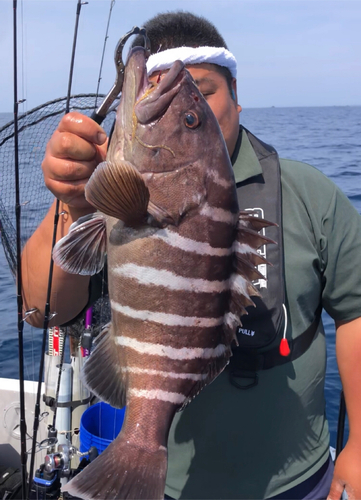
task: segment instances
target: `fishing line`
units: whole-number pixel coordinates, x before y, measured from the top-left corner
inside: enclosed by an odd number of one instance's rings
[[[17,314],[19,362],[20,407],[20,427],[21,449],[21,467],[22,489],[22,498],[25,498],[26,492],[26,464],[27,460],[26,439],[27,431],[26,427],[25,414],[24,371],[24,353],[23,330],[24,327],[23,316],[22,283],[21,262],[21,210],[19,180],[19,160],[18,127],[18,107],[17,82],[17,0],[13,0],[13,51],[14,73],[14,153],[15,183],[16,199],[15,204],[16,226],[16,257],[17,279]]]
[[[44,316],[42,345],[38,381],[38,387],[35,408],[32,448],[29,476],[28,498],[30,498],[31,489],[33,480],[35,459],[36,441],[39,424],[41,390],[41,386],[44,370],[46,343],[47,334],[49,323],[53,316],[54,315],[50,315],[50,303],[52,283],[54,263],[52,257],[52,252],[56,242],[56,237],[59,218],[59,210],[60,202],[58,198],[56,202],[54,218],[54,225],[51,249],[50,267],[49,271],[47,292]],[[65,115],[70,111],[70,103],[71,89],[74,65],[76,44],[78,31],[79,18],[81,10],[81,5],[89,3],[78,0],[76,11],[76,18],[74,32],[71,60],[70,67]],[[61,374],[62,365],[58,368]]]
[[[21,55],[22,59],[21,64],[22,87],[22,94],[23,98],[21,102],[24,103],[26,102],[26,98],[24,98],[26,94],[25,91],[25,78],[24,63],[25,59],[24,54],[24,16],[23,7],[24,3],[23,0],[21,0],[20,4],[21,6]],[[23,105],[23,113],[25,107]]]
[[[109,39],[108,34],[111,16],[112,14],[112,10],[114,6],[115,2],[115,0],[111,0],[109,14],[108,19],[105,36],[104,41],[102,54],[99,72],[97,87],[96,91],[95,108],[97,108],[98,104],[97,104],[99,93],[100,82],[102,78],[102,71],[105,52],[107,40]]]
[[[68,83],[67,98],[66,105],[65,114],[69,113],[70,109],[70,103],[71,91],[73,75],[75,56],[76,47],[78,31],[78,27],[80,15],[82,5],[88,4],[88,2],[83,2],[80,0],[78,0],[77,4],[76,13],[76,18],[74,32],[71,60],[70,67]]]

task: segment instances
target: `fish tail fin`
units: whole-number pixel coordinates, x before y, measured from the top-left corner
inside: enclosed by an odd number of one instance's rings
[[[160,447],[154,452],[138,446],[128,438],[122,431],[119,436],[92,462],[63,488],[63,490],[78,498],[91,499],[115,499],[162,500],[164,496],[165,483],[167,467],[167,452],[165,447]]]

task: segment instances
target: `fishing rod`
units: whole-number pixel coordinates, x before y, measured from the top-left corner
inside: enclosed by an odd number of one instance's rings
[[[59,218],[59,208],[60,202],[57,198],[55,208],[53,234],[52,239],[50,262],[46,301],[44,314],[43,331],[41,355],[39,370],[37,393],[33,429],[33,433],[31,457],[29,473],[28,500],[30,497],[34,472],[35,456],[37,441],[37,433],[39,425],[41,390],[41,385],[43,376],[44,368],[46,344],[47,333],[50,320],[55,316],[50,313],[50,304],[54,263],[52,258],[52,254],[56,241],[57,230]],[[71,60],[69,75],[66,108],[65,113],[68,113],[70,109],[70,103],[71,89],[74,66],[75,54],[79,19],[82,5],[89,3],[78,0],[76,10],[76,18],[74,32]],[[49,430],[49,434],[55,435],[55,428]],[[59,369],[61,373],[61,366]]]
[[[21,448],[21,467],[22,489],[22,498],[25,498],[26,492],[26,465],[27,461],[26,440],[27,431],[25,417],[24,369],[24,354],[23,331],[24,326],[23,319],[22,279],[21,266],[21,209],[20,198],[19,175],[19,155],[18,132],[18,115],[17,74],[17,0],[13,0],[13,50],[14,72],[14,157],[15,179],[15,187],[16,197],[15,204],[16,226],[16,257],[17,279],[17,324],[18,328],[19,372],[20,396],[20,426]]]
[[[95,103],[95,107],[97,107],[100,83],[102,78],[102,71],[105,52],[107,40],[108,40],[108,36],[110,21],[112,13],[112,10],[114,6],[115,2],[115,0],[111,0],[110,8],[108,18],[105,36],[104,41],[102,54],[99,72],[98,81],[97,85]]]
[[[112,88],[98,109],[92,116],[95,121],[100,124],[104,119],[111,105],[118,96],[121,90],[123,83],[125,66],[122,59],[122,52],[126,42],[132,35],[143,35],[145,48],[148,54],[150,53],[150,43],[144,28],[135,27],[120,39],[115,50],[115,61],[117,72],[116,80]],[[49,323],[54,316],[50,314],[50,302],[54,262],[51,257],[43,327],[43,336],[41,356],[39,371],[37,398],[35,411],[31,459],[29,479],[28,500],[31,496],[33,481],[37,431],[39,426],[41,383],[44,370],[46,339]],[[60,470],[65,469],[70,473],[69,464],[71,459],[77,451],[73,446],[66,446],[60,445],[58,448],[58,453],[50,453],[46,458],[43,470],[47,477],[55,473],[56,483],[54,486],[54,492],[58,487],[60,474]],[[74,64],[77,35],[78,21],[81,7],[84,3],[78,0],[77,11],[70,73],[69,78],[66,113],[70,111],[70,102],[71,86]],[[56,242],[56,236],[59,217],[62,213],[59,214],[59,200],[57,200],[54,217],[54,225],[52,243],[51,247],[52,252]],[[48,446],[54,448],[56,441],[57,431],[55,427],[55,416],[54,414],[53,426],[49,428],[48,435]],[[56,393],[59,394],[60,379],[63,359],[63,354],[60,361],[57,389]],[[57,400],[55,400],[55,413],[56,415]],[[89,458],[91,454],[89,450]]]

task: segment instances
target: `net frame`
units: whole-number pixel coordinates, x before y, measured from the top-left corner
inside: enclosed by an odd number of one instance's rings
[[[21,247],[23,248],[26,242],[42,221],[54,200],[54,195],[45,187],[41,166],[47,143],[57,127],[65,112],[67,97],[60,97],[40,105],[23,114],[18,117],[19,145],[20,195],[20,202],[22,206],[21,229]],[[14,121],[12,120],[0,128],[0,232],[6,258],[13,275],[15,275],[16,267],[16,243],[15,192],[15,181],[13,168],[14,156]],[[70,97],[70,111],[79,111],[89,117],[96,108],[97,100],[105,95],[91,94],[78,94]],[[120,99],[117,99],[109,111],[102,125],[105,131],[109,135],[115,116],[115,111]]]

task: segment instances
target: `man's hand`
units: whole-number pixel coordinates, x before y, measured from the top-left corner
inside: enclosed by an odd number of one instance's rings
[[[349,500],[361,500],[361,449],[358,447],[353,445],[352,441],[349,440],[337,459],[335,464],[335,468],[330,490],[328,497],[328,500],[339,500],[345,488]]]
[[[361,500],[361,399],[360,395],[361,379],[361,366],[360,362],[361,352],[361,316],[351,321],[336,321],[336,351],[339,371],[344,392],[349,424],[349,437],[346,446],[340,454],[336,461],[334,474],[328,499],[337,500],[341,497],[344,488],[350,500]]]
[[[104,130],[95,122],[89,118],[77,112],[67,114],[63,117],[47,145],[45,158],[42,164],[45,183],[48,188],[60,201],[60,212],[66,212],[59,220],[57,232],[57,240],[66,235],[71,224],[79,218],[96,210],[84,198],[84,188],[89,178],[99,163],[105,159],[107,146],[107,139]],[[27,243],[24,249],[22,257],[23,292],[25,309],[36,308],[37,312],[31,315],[27,320],[33,325],[39,327],[43,325],[51,252],[51,245],[54,226],[55,201],[47,215]],[[51,325],[64,323],[75,317],[85,306],[88,300],[89,282],[89,276],[70,275],[54,265],[53,280],[51,298],[51,311],[57,311],[57,316],[52,320]]]
[[[88,117],[77,112],[73,112],[64,116],[60,122],[58,127],[48,143],[45,157],[42,164],[43,173],[46,186],[59,200],[76,209],[85,209],[90,207],[84,196],[84,188],[89,178],[97,165],[105,159],[107,147],[107,137],[104,131],[98,124]]]

